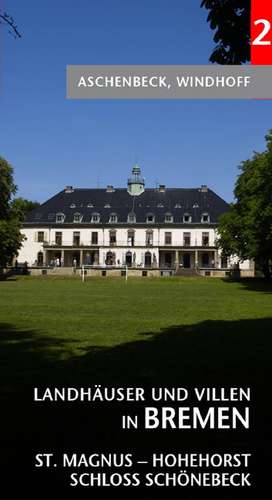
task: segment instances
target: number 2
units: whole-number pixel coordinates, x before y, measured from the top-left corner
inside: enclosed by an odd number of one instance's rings
[[[264,26],[263,30],[256,38],[252,43],[252,45],[271,45],[272,43],[272,42],[267,40],[268,41],[263,40],[263,38],[267,35],[271,28],[271,24],[268,20],[264,19],[259,19],[254,22],[255,27],[256,26],[259,24],[263,24]]]

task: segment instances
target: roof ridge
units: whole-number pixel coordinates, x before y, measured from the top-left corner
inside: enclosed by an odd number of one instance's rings
[[[197,187],[166,187],[165,189],[166,191],[173,190],[197,190],[197,191],[201,189],[201,186]],[[98,188],[91,187],[89,188],[73,187],[73,192],[82,190],[83,191],[93,190],[102,191],[106,191],[108,187]],[[158,191],[159,193],[159,188],[155,187],[154,188],[150,187],[151,188],[147,187],[146,186],[145,191]],[[115,187],[113,186],[114,191],[111,192],[113,192],[117,190],[122,190],[127,191],[127,187]],[[64,189],[57,194],[64,193],[65,193],[65,189]],[[215,192],[209,188],[208,187],[208,191],[210,191]]]

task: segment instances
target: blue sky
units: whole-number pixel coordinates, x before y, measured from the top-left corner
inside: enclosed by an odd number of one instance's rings
[[[146,101],[75,101],[66,99],[66,64],[207,64],[213,45],[212,34],[206,22],[207,11],[200,9],[200,0],[46,0],[4,0],[4,8],[14,17],[23,37],[17,41],[1,28],[0,37],[0,153],[14,166],[19,195],[42,202],[68,184],[80,187],[102,187],[108,184],[123,187],[136,157],[141,166],[148,186],[153,186],[158,182],[174,187],[196,187],[205,183],[229,202],[231,198],[239,163],[252,155],[253,150],[262,150],[265,144],[264,137],[268,129],[272,128],[272,103],[268,101],[170,101],[164,100]]]

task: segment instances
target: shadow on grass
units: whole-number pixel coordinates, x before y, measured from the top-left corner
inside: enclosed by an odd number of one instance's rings
[[[34,331],[17,331],[10,325],[1,325],[0,356],[0,376],[5,382],[2,394],[3,409],[3,446],[6,466],[14,464],[19,450],[24,450],[26,472],[22,480],[26,491],[45,480],[49,491],[59,489],[66,491],[70,471],[50,471],[50,477],[44,469],[33,469],[33,457],[35,453],[55,452],[58,457],[64,452],[134,452],[139,460],[147,458],[154,452],[204,452],[223,452],[253,453],[261,465],[268,459],[269,447],[265,445],[271,417],[267,401],[269,390],[268,384],[271,360],[271,344],[272,318],[254,320],[226,321],[208,321],[188,326],[174,326],[157,333],[143,332],[140,340],[112,347],[87,346],[80,356],[62,360],[62,355],[66,350],[66,341],[53,337],[39,337],[39,333]],[[161,406],[149,400],[143,403],[33,402],[33,387],[89,387],[95,384],[106,386],[135,386],[144,387],[148,395],[150,386],[187,387],[192,395],[194,387],[252,387],[251,431],[245,429],[224,431],[198,430],[181,431],[177,429],[146,431],[141,424],[138,429],[127,431],[121,430],[121,418],[123,414],[138,415],[141,423],[145,406]],[[199,403],[191,396],[185,403],[168,401],[162,406],[198,406],[203,409],[218,403]],[[237,492],[220,491],[220,498],[243,498],[243,493],[238,487]],[[188,498],[203,498],[203,493],[187,491]],[[157,498],[157,493],[149,490],[148,496],[142,498]],[[171,498],[180,493],[171,489]],[[76,491],[87,495],[86,489]],[[219,405],[233,405],[226,402]],[[209,489],[209,496],[213,498],[212,493]],[[215,499],[219,492],[216,488]],[[30,482],[29,470],[32,474]]]
[[[226,278],[222,278],[222,281],[227,284],[231,284],[235,282],[241,284],[241,286],[245,289],[249,291],[268,293],[272,293],[272,280],[267,280],[263,278],[246,278],[236,279]]]
[[[98,383],[128,383],[164,384],[168,383],[179,384],[248,384],[261,382],[266,365],[270,365],[270,349],[271,343],[269,334],[272,330],[272,318],[229,321],[206,321],[196,324],[169,327],[158,332],[142,332],[139,340],[110,347],[91,345],[82,347],[82,356],[74,356],[69,353],[69,346],[78,344],[78,338],[71,339],[43,336],[33,330],[19,330],[8,324],[0,324],[0,369],[1,381],[6,380],[8,386],[11,390],[17,382],[22,386],[46,384],[67,384],[82,385]]]
[[[5,283],[12,283],[18,280],[17,279],[16,277],[12,277],[4,275],[1,275],[0,273],[0,281],[5,281]]]

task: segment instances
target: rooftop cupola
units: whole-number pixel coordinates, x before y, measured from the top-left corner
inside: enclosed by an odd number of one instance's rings
[[[145,187],[145,183],[144,179],[141,175],[141,171],[140,167],[136,164],[135,164],[132,169],[132,174],[130,178],[128,180],[128,188],[127,190],[130,195],[135,196],[141,195],[144,191]]]

